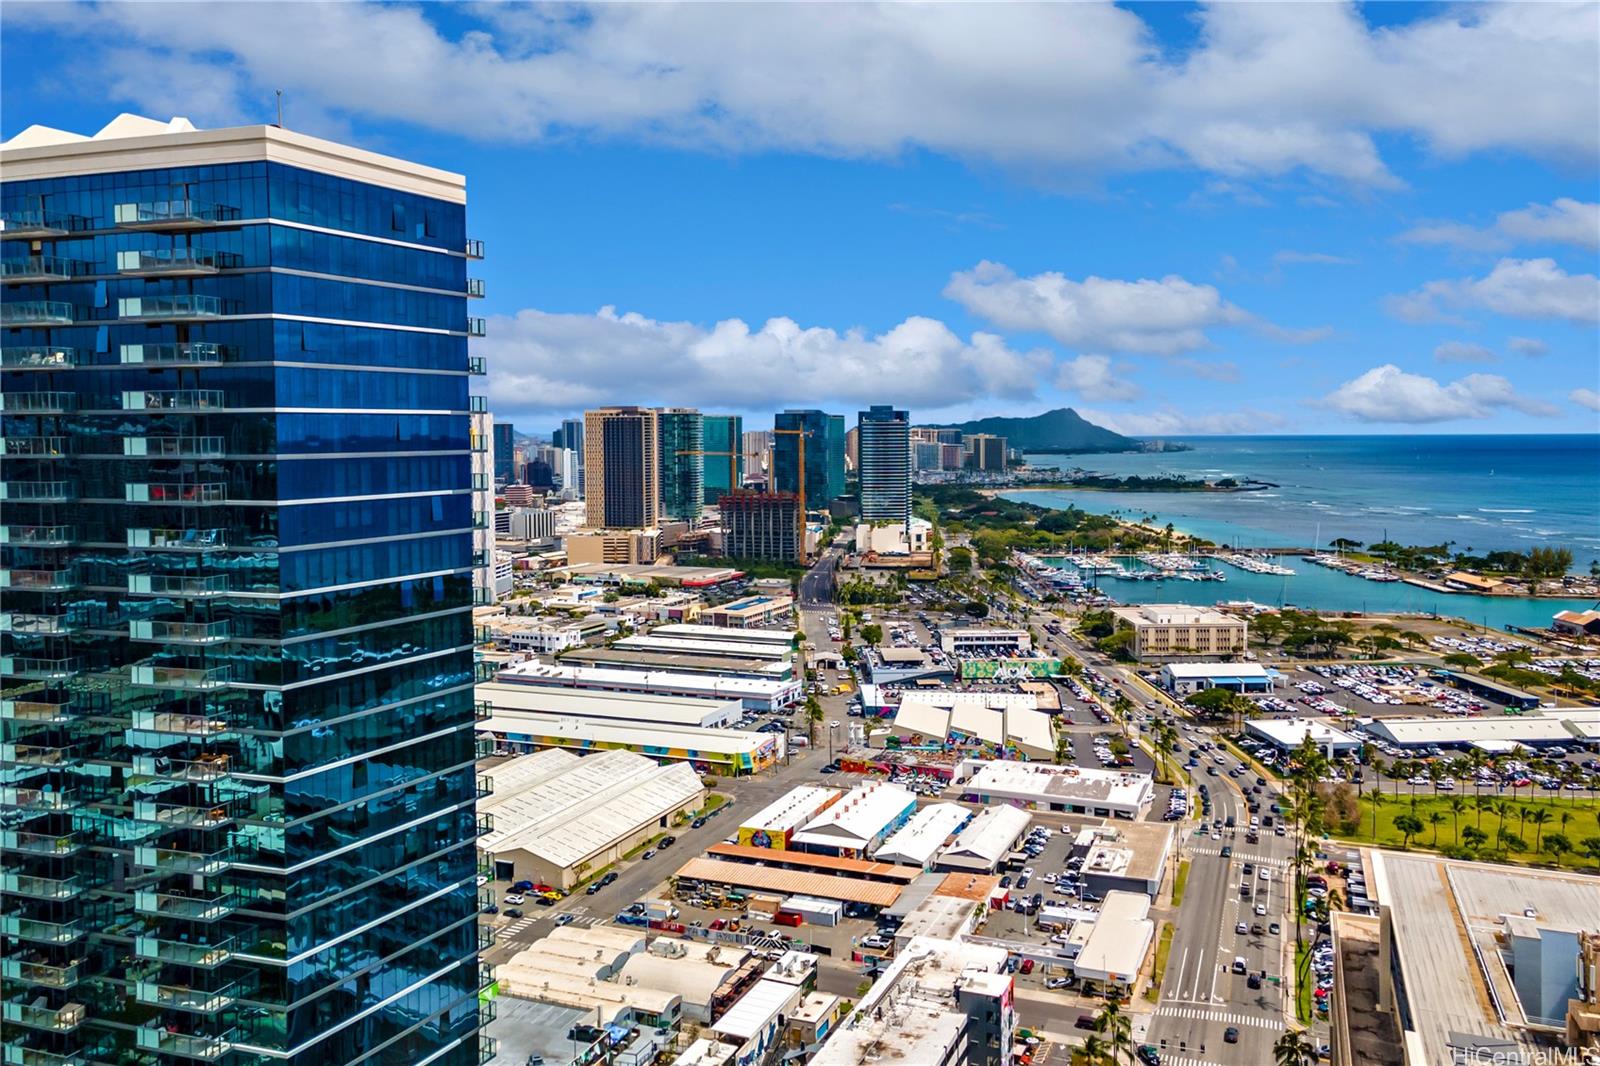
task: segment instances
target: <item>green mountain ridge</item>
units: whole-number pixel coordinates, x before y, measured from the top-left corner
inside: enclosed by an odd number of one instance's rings
[[[1017,417],[990,417],[957,424],[950,424],[928,427],[960,429],[964,434],[991,434],[1007,438],[1008,447],[1039,453],[1096,453],[1138,451],[1145,447],[1139,440],[1116,433],[1087,421],[1070,408],[1059,408],[1033,416]]]

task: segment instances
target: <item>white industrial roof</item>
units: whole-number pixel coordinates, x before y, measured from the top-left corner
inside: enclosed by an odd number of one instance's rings
[[[1277,672],[1257,663],[1225,663],[1191,662],[1166,664],[1162,669],[1171,676],[1180,679],[1208,679],[1216,677],[1265,679],[1278,676]]]
[[[1501,741],[1509,744],[1524,743],[1558,743],[1574,740],[1575,734],[1564,719],[1530,714],[1526,715],[1475,718],[1467,717],[1447,717],[1404,719],[1391,718],[1375,720],[1367,727],[1373,732],[1401,745],[1421,745]]]
[[[974,638],[998,641],[1009,641],[1029,635],[1025,630],[1010,628],[986,627],[963,627],[959,628],[941,628],[940,635],[955,638]]]
[[[940,859],[955,858],[971,858],[979,860],[991,868],[1008,853],[1031,822],[1031,814],[1023,809],[1007,805],[996,805],[984,808],[961,832],[943,853]]]
[[[1283,749],[1298,748],[1309,734],[1315,744],[1322,746],[1330,745],[1355,748],[1360,746],[1359,739],[1340,729],[1312,719],[1300,718],[1247,721],[1247,731],[1267,738]]]
[[[1002,745],[1006,739],[1005,716],[1003,711],[963,702],[950,710],[950,729],[996,746]]]
[[[544,776],[516,792],[502,793],[497,780],[493,803],[485,805],[495,820],[495,829],[479,840],[479,848],[492,854],[523,850],[561,866],[571,866],[669,812],[704,790],[698,774],[686,762],[662,766],[632,751],[612,750],[574,759],[561,773]]]
[[[1013,707],[1005,711],[1005,729],[1007,740],[1036,754],[1054,754],[1054,740],[1050,717],[1046,712]]]
[[[916,701],[902,701],[895,713],[894,727],[942,741],[948,734],[950,714],[948,709]]]
[[[783,832],[797,828],[817,812],[819,808],[843,795],[842,790],[814,785],[801,785],[792,789],[741,823],[741,827],[763,830]]]
[[[178,132],[193,132],[197,128],[185,117],[175,117],[166,122],[128,113],[121,113],[92,136],[88,136],[37,124],[29,126],[0,146],[5,149],[33,148],[125,137],[147,136]]]
[[[1136,810],[1150,801],[1154,784],[1149,774],[1084,767],[994,760],[965,760],[960,766],[974,770],[962,785],[963,791],[1043,803],[1103,806]]]
[[[687,693],[693,698],[705,697],[727,699],[762,698],[773,699],[796,689],[800,682],[769,679],[740,678],[683,671],[663,671],[553,664],[532,660],[501,671],[500,678],[531,679],[536,685],[566,691],[581,691],[615,689],[671,694],[664,699]]]
[[[935,803],[919,809],[906,824],[887,838],[874,855],[875,860],[883,862],[896,862],[919,866],[925,865],[956,830],[966,822],[972,813],[965,807],[951,803]]]
[[[964,706],[975,706],[999,709],[1017,708],[1034,710],[1038,705],[1038,696],[1028,692],[997,692],[960,690],[942,688],[920,688],[906,693],[902,698],[902,703],[913,702],[948,708]]]
[[[503,736],[545,738],[575,743],[590,741],[597,745],[620,744],[667,752],[676,750],[713,755],[753,755],[763,748],[785,743],[781,735],[763,732],[688,726],[670,726],[587,718],[580,716],[511,711],[496,713],[478,729]]]
[[[1142,893],[1113,890],[1106,894],[1099,913],[1074,963],[1075,972],[1092,979],[1109,979],[1131,983],[1139,970],[1154,934],[1154,924],[1148,917],[1150,898]]]
[[[652,635],[669,636],[691,639],[726,641],[732,636],[739,641],[777,645],[786,649],[791,646],[798,632],[792,629],[744,629],[732,631],[723,627],[689,623],[672,623],[659,626],[650,631]]]
[[[646,952],[631,956],[622,967],[617,978],[619,982],[663,990],[681,996],[687,1004],[705,1005],[710,1003],[716,990],[737,967],[737,963],[720,964],[685,958],[669,958]],[[730,954],[730,960],[737,957]]]
[[[789,657],[788,646],[767,642],[744,641],[736,638],[745,630],[721,630],[723,640],[697,639],[651,634],[626,637],[614,642],[613,647],[622,649],[668,651],[713,656],[755,658],[774,660]]]
[[[508,680],[477,685],[477,699],[489,701],[495,713],[510,711],[528,711],[666,725],[707,726],[730,717],[741,717],[743,712],[737,698],[707,699],[629,692],[584,691],[553,687],[535,682]],[[515,679],[516,673],[507,671],[503,676]]]
[[[742,1041],[753,1036],[798,998],[800,986],[768,979],[761,979],[711,1026],[711,1030]]]
[[[915,803],[915,794],[899,785],[883,781],[871,781],[855,787],[837,802],[823,811],[792,836],[792,842],[802,844],[862,848],[904,810]]]
[[[605,948],[621,952],[635,953],[644,950],[647,938],[642,930],[636,932],[620,926],[598,925],[586,928],[576,926],[564,927],[558,926],[551,929],[541,941],[546,943],[558,941],[595,948]]]

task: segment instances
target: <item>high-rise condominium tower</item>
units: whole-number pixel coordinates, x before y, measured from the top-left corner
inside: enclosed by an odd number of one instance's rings
[[[845,493],[845,428],[843,416],[828,414],[818,410],[786,410],[775,415],[772,450],[773,458],[772,490],[779,492],[799,492],[800,447],[805,448],[805,503],[808,510],[826,509],[830,501]]]
[[[463,177],[269,126],[208,130],[123,115],[91,139],[33,126],[0,147],[3,505],[0,529],[0,729],[0,922],[6,1063],[479,1063],[480,1057],[472,626],[474,516],[470,416],[468,339],[482,328],[468,313],[468,261],[482,251],[466,234]]]
[[[740,488],[743,484],[745,457],[743,440],[742,417],[737,415],[704,415],[703,420],[704,449],[709,453],[705,458],[703,474],[705,503],[714,504],[726,493]]]
[[[864,522],[907,522],[911,512],[911,467],[910,430],[908,412],[885,405],[875,405],[859,414],[859,469],[861,517]]]
[[[598,529],[652,528],[661,523],[659,432],[658,411],[637,407],[607,407],[586,412],[583,439],[585,455],[584,472],[587,527]]]
[[[683,408],[665,408],[658,411],[661,509],[663,520],[693,522],[699,519],[704,503],[704,441],[703,417],[698,410]]]

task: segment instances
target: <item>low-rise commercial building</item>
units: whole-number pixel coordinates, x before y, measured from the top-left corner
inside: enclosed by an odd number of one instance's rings
[[[966,798],[985,803],[1021,803],[1033,809],[1088,814],[1104,817],[1138,819],[1148,810],[1153,798],[1153,780],[1149,774],[1126,771],[1112,771],[1081,767],[1005,761],[961,760],[953,776]]]
[[[738,677],[755,679],[788,680],[794,676],[793,662],[789,659],[754,658],[746,659],[705,656],[686,652],[654,651],[609,647],[586,647],[569,650],[560,656],[562,664],[604,667],[637,671],[656,671],[686,673],[715,677]]]
[[[1086,988],[1125,993],[1131,989],[1154,941],[1155,924],[1148,916],[1152,898],[1141,892],[1112,891],[1105,896],[1096,919],[1073,964],[1075,973]]]
[[[742,776],[766,769],[785,757],[787,740],[784,734],[690,726],[647,725],[623,720],[529,711],[508,710],[496,713],[479,725],[479,735],[493,748],[502,748],[518,754],[553,748],[581,752],[614,750],[629,751],[657,760],[676,760],[691,764],[698,772]]]
[[[1362,743],[1357,737],[1321,721],[1301,718],[1270,720],[1246,720],[1246,733],[1271,743],[1281,751],[1291,752],[1301,747],[1308,737],[1329,759],[1358,751]]]
[[[754,595],[704,610],[701,617],[712,626],[721,629],[736,629],[741,630],[768,626],[777,622],[789,620],[793,614],[793,598],[786,595]]]
[[[945,748],[977,749],[987,756],[1003,755],[1012,758],[1051,759],[1055,751],[1055,739],[1050,716],[1036,709],[1037,697],[1027,693],[947,692],[917,690],[905,693],[896,710],[891,734],[917,744],[930,744]]]
[[[961,829],[973,816],[968,808],[954,803],[936,803],[919,808],[903,826],[887,838],[875,853],[875,858],[881,862],[897,863],[924,869],[931,866],[935,857],[953,835]]]
[[[990,873],[994,871],[1026,832],[1031,821],[1030,813],[1018,807],[1007,805],[989,806],[978,813],[939,855],[935,863],[935,869]]]
[[[794,788],[752,815],[740,824],[737,835],[739,845],[765,849],[784,850],[789,848],[792,835],[828,807],[837,802],[843,794],[843,790],[811,785],[802,785]]]
[[[826,807],[790,837],[790,847],[822,854],[854,858],[868,858],[885,839],[908,820],[916,808],[916,795],[897,784],[884,781],[869,781],[853,788],[836,802]]]
[[[944,682],[954,680],[953,668],[950,661],[942,657],[936,659],[920,649],[908,647],[904,648],[876,648],[868,650],[858,661],[858,665],[863,666],[874,685],[902,684],[911,681]]]
[[[1245,652],[1248,626],[1245,620],[1211,608],[1177,604],[1146,604],[1111,609],[1119,621],[1131,626],[1134,634],[1129,650],[1135,659],[1142,661],[1157,661],[1177,659],[1226,659],[1241,656]]]
[[[562,679],[544,676],[551,667],[538,661],[514,664],[499,672],[497,680],[477,686],[477,700],[488,702],[495,714],[517,711],[553,714],[637,724],[644,727],[663,726],[715,727],[736,725],[745,714],[739,697],[663,695],[632,690],[584,689],[557,683]]]
[[[1029,654],[1032,648],[1032,638],[1026,630],[983,627],[941,629],[939,633],[940,645],[945,653],[963,658],[976,657],[1003,657]]]
[[[717,628],[724,638],[719,641],[714,641],[663,634],[659,630],[669,627],[662,626],[648,634],[626,637],[614,642],[613,648],[622,650],[685,654],[708,658],[761,659],[770,662],[788,661],[793,654],[789,648],[745,639],[754,633],[769,632],[761,630],[733,631]]]
[[[501,671],[500,681],[566,692],[597,692],[652,695],[693,700],[737,701],[744,710],[757,713],[773,713],[798,702],[804,693],[800,681],[722,677],[682,672],[644,671],[575,665],[564,661],[555,665],[538,662],[526,663]],[[723,722],[702,722],[697,724],[727,724]]]
[[[764,978],[758,982],[709,1028],[716,1040],[736,1047],[733,1066],[758,1066],[783,1045],[787,1028],[786,1017],[798,1004],[803,993],[799,985]]]
[[[1191,663],[1169,663],[1163,666],[1161,676],[1163,686],[1175,695],[1187,695],[1209,688],[1218,687],[1241,693],[1270,693],[1281,675],[1276,671],[1259,664],[1226,662],[1195,662]]]
[[[1088,889],[1095,894],[1103,896],[1113,891],[1142,893],[1153,899],[1158,895],[1174,848],[1175,834],[1171,823],[1134,821],[1082,830],[1077,844],[1085,850],[1081,875]]]
[[[565,650],[583,645],[590,632],[604,632],[605,623],[597,621],[593,625],[577,622],[555,623],[548,621],[507,617],[491,625],[489,635],[496,645],[510,651],[553,655]]]
[[[913,517],[909,522],[885,522],[857,524],[854,531],[854,546],[857,553],[883,555],[925,555],[931,552],[932,525],[927,520]]]
[[[802,895],[877,908],[892,906],[904,887],[898,883],[796,869],[789,869],[714,858],[694,858],[683,864],[672,876],[674,891],[681,897],[697,895],[718,899],[726,898],[728,891],[773,893],[782,896]]]
[[[1520,716],[1397,718],[1376,719],[1364,725],[1369,733],[1400,748],[1415,749],[1431,747],[1478,748],[1492,754],[1504,754],[1516,747],[1535,748],[1570,744],[1581,737],[1581,721],[1574,723],[1567,718],[1553,715],[1530,714]]]

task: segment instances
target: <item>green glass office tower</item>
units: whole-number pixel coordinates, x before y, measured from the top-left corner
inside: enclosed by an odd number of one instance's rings
[[[704,436],[702,415],[698,410],[678,408],[661,409],[658,416],[659,478],[662,520],[694,522],[700,518],[704,502]]]
[[[805,448],[806,506],[809,511],[826,509],[830,501],[845,494],[845,421],[843,416],[829,414],[816,410],[786,410],[775,415],[773,446],[773,492],[797,492],[799,484],[799,447],[802,440]],[[795,435],[794,430],[804,431],[804,436]]]
[[[707,453],[704,465],[704,499],[707,504],[714,504],[726,493],[743,486],[744,462],[742,417],[735,415],[704,415],[703,420],[704,449]]]
[[[34,128],[1,148],[3,469],[0,473],[0,729],[0,992],[5,1063],[479,1063],[481,1047],[474,754],[472,535],[471,457],[469,375],[481,369],[467,347],[483,321],[468,316],[467,260],[482,250],[465,236],[465,184],[459,176],[270,127],[202,131],[123,116],[91,140]]]
[[[911,454],[909,417],[907,412],[887,405],[875,405],[859,414],[859,450],[858,465],[861,517],[864,522],[908,522],[911,512]]]

